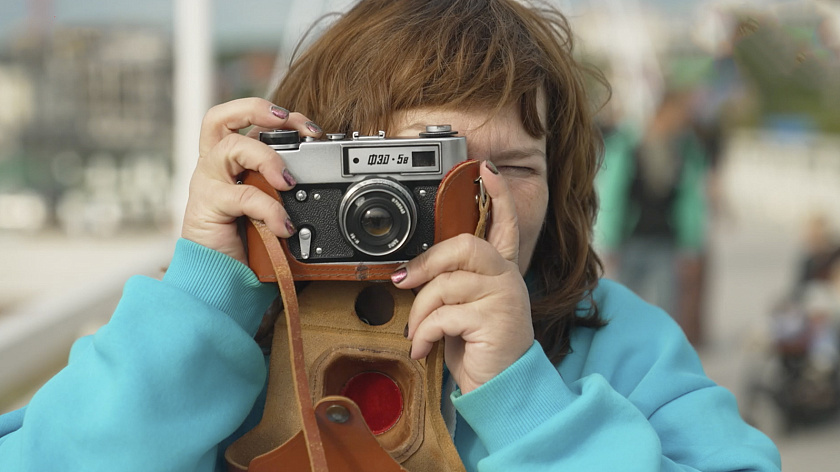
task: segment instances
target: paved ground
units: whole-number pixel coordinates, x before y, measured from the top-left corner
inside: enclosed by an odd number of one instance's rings
[[[719,224],[713,234],[710,264],[709,305],[707,324],[708,341],[700,351],[707,373],[714,379],[734,392],[743,404],[745,395],[745,377],[765,355],[760,348],[769,307],[790,285],[790,269],[796,261],[796,238],[782,229],[742,221]],[[107,286],[85,322],[74,325],[72,336],[94,328],[108,317],[117,299],[121,285],[131,272],[153,272],[166,262],[166,255],[171,252],[172,239],[161,235],[142,235],[112,240],[65,241],[53,236],[28,237],[0,235],[0,260],[4,261],[0,277],[0,321],[33,305],[33,295],[52,293],[70,299],[82,297],[91,286]],[[785,471],[792,472],[835,470],[840,460],[840,422],[834,421],[820,426],[774,437],[782,453]],[[17,396],[12,403],[0,404],[0,412],[25,403],[33,388],[61,364],[67,350],[63,347],[63,354],[40,368],[40,372],[30,375],[30,386],[16,392]],[[767,411],[759,423],[772,424],[772,411]]]
[[[150,232],[137,233],[116,238],[66,238],[57,233],[47,233],[29,234],[0,232],[0,258],[2,265],[0,272],[0,317],[26,305],[30,305],[47,291],[52,297],[62,298],[70,293],[112,277],[130,267],[146,269],[144,262],[150,262],[150,254],[163,254],[174,246],[173,239],[160,233]],[[158,263],[162,269],[167,260],[162,259]]]

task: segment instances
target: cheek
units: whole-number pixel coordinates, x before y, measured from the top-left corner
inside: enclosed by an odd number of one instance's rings
[[[548,190],[547,183],[541,179],[536,179],[532,182],[509,182],[509,186],[513,189],[519,224],[520,234],[520,247],[522,251],[532,251],[535,245],[546,214],[548,199]],[[530,257],[529,253],[520,255]]]

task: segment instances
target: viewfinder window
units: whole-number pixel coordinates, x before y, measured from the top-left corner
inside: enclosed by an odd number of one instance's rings
[[[412,153],[412,167],[430,167],[435,165],[435,151],[416,151]]]

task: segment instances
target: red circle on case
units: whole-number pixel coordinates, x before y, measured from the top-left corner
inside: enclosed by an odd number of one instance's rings
[[[391,377],[379,372],[363,372],[352,377],[343,387],[340,394],[352,400],[358,405],[369,428],[374,435],[380,435],[393,427],[401,416],[403,408],[403,400],[399,387]]]

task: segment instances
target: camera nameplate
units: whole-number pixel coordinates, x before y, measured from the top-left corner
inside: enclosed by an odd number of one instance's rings
[[[422,146],[411,146],[363,147],[347,146],[343,148],[344,175],[375,174],[397,174],[401,175],[414,174],[440,174],[440,148],[436,145],[426,145]]]

